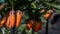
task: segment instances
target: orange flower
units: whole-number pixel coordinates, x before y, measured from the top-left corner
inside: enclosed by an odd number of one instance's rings
[[[6,15],[6,17],[7,19],[6,19],[6,23],[5,24],[7,28],[11,29],[12,28],[16,25],[16,28],[18,28],[21,22],[21,18],[22,18],[22,11],[18,10],[16,11],[16,16],[15,16],[15,11],[14,10],[11,10],[8,15]],[[4,22],[3,20],[2,22]],[[15,17],[17,17],[15,18]],[[16,21],[15,21],[16,20]]]
[[[15,25],[15,11],[13,9],[10,13],[10,20],[9,18],[11,25],[11,27],[14,27]]]
[[[50,11],[52,10],[48,10],[46,14],[44,15],[45,19],[49,19],[52,14]]]
[[[31,25],[27,23],[26,26],[29,31],[31,27]]]
[[[10,15],[7,19],[6,23],[6,27],[11,28],[10,25],[10,20],[9,22]]]
[[[8,20],[7,18],[6,26],[10,29],[14,27],[15,25],[15,14],[14,10],[11,10],[9,13]]]
[[[5,24],[6,18],[5,16],[3,19],[2,17],[2,20],[0,22],[0,27],[1,27]]]
[[[33,27],[32,27],[35,32],[37,32],[42,29],[42,22],[40,21],[35,21],[35,23],[33,23]]]
[[[27,22],[26,26],[29,31],[31,27],[32,29],[33,20],[29,19],[31,20],[27,20]]]
[[[48,14],[45,14],[44,18],[45,16],[45,19],[49,19],[50,15],[51,14],[46,13]]]
[[[18,10],[16,12],[16,28],[18,28],[21,22],[22,16],[23,15],[22,11]]]

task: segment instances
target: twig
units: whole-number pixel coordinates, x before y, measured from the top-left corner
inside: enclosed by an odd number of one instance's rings
[[[46,28],[46,34],[48,34],[48,24],[49,24],[47,19]]]

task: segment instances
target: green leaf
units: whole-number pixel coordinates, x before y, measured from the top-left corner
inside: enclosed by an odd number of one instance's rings
[[[34,8],[36,8],[36,4],[33,2],[32,4],[31,2],[31,7]]]
[[[49,6],[51,6],[55,8],[60,9],[60,5],[52,3],[46,2],[47,1],[42,1],[43,3]]]

